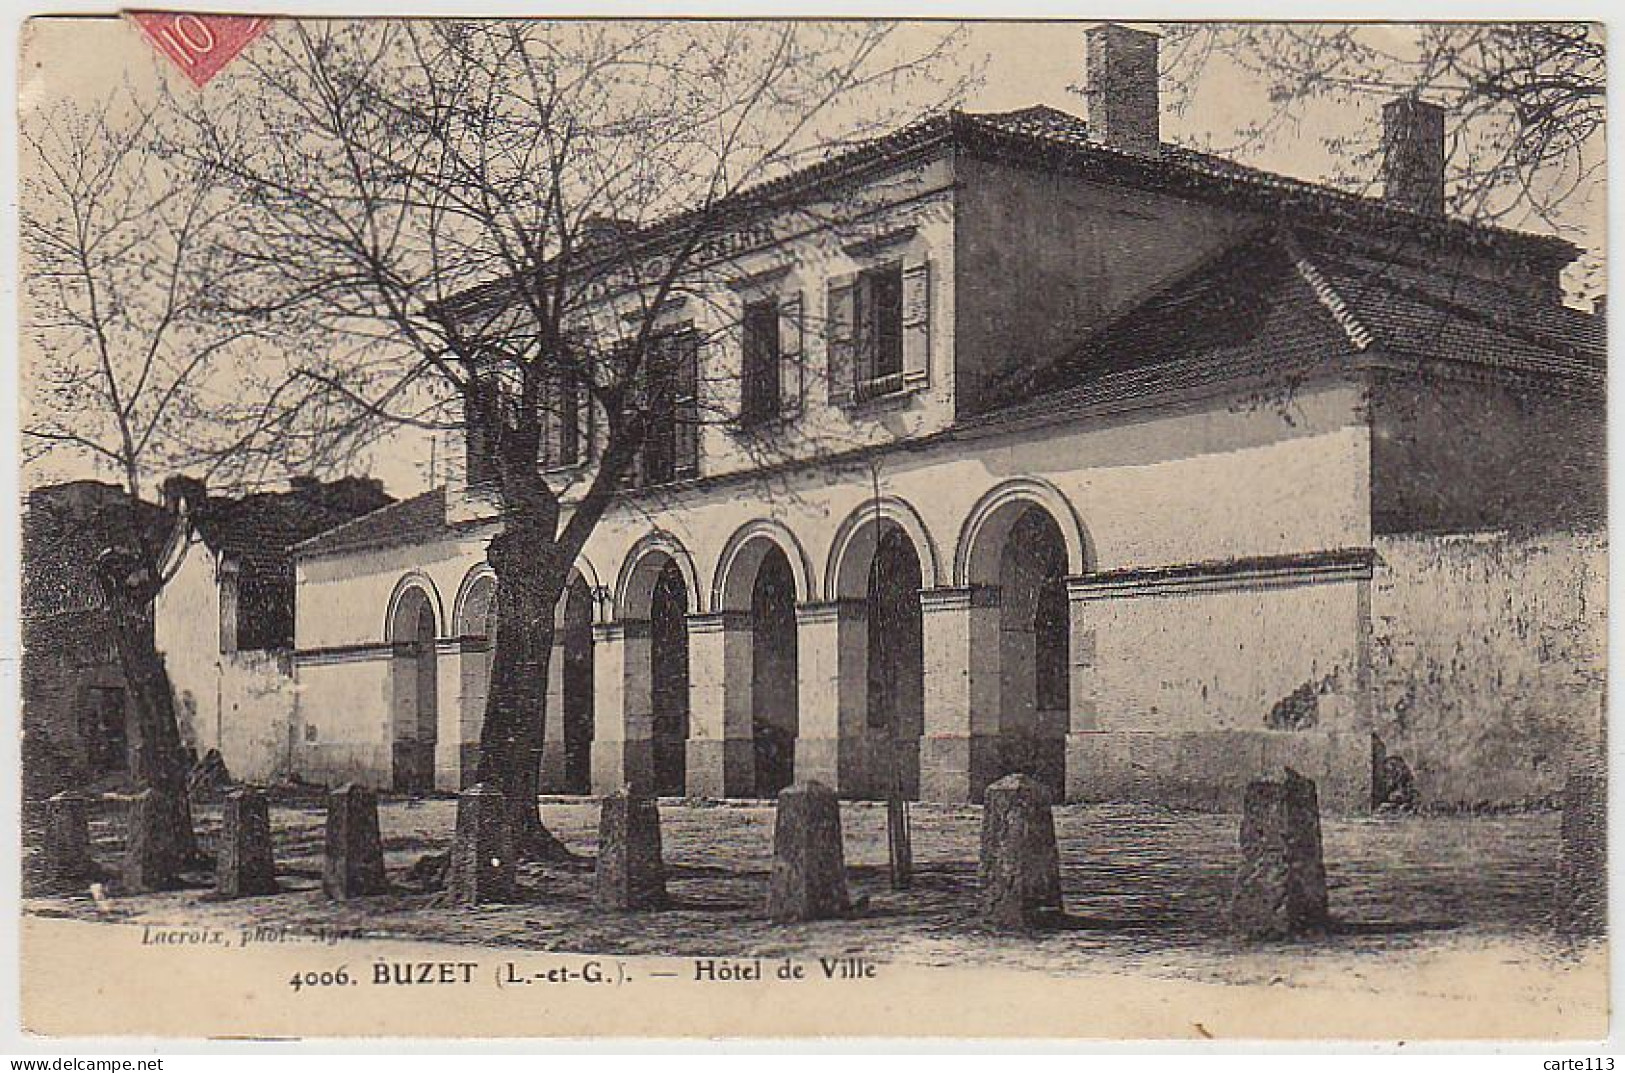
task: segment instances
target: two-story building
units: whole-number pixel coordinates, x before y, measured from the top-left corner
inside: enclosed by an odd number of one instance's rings
[[[1444,213],[1445,115],[1415,98],[1388,105],[1385,197],[1365,198],[1237,165],[1160,140],[1154,36],[1110,25],[1088,35],[1089,121],[1045,107],[999,114],[943,113],[776,182],[767,203],[804,206],[742,223],[720,266],[660,308],[662,336],[693,362],[692,391],[649,439],[638,476],[594,531],[564,601],[549,690],[542,788],[580,794],[637,782],[671,795],[758,796],[813,777],[849,796],[878,796],[893,782],[923,800],[970,801],[1007,771],[1035,771],[1072,799],[1227,805],[1247,780],[1288,764],[1318,780],[1333,806],[1359,809],[1381,794],[1379,751],[1404,755],[1428,800],[1519,799],[1549,793],[1598,731],[1601,693],[1604,348],[1601,319],[1561,305],[1558,275],[1577,253],[1566,241],[1453,220]],[[461,471],[439,487],[299,545],[293,766],[306,777],[455,790],[471,772],[489,669],[493,582],[483,556],[497,523],[491,500]],[[597,430],[587,414],[555,435],[560,466],[591,466]],[[682,409],[732,418],[685,423]]]

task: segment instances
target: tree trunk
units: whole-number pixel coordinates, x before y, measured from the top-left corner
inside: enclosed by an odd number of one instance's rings
[[[187,768],[182,749],[171,686],[163,658],[156,649],[151,612],[157,594],[156,573],[128,551],[110,550],[97,559],[97,579],[112,622],[115,644],[134,715],[128,727],[129,770],[137,792],[148,789],[156,790],[169,813],[163,837],[170,850],[175,871],[200,862],[187,793]]]
[[[570,564],[562,562],[556,540],[557,510],[538,475],[506,474],[503,530],[491,539],[486,556],[495,576],[497,592],[496,623],[490,682],[481,734],[477,780],[499,788],[507,800],[514,825],[515,844],[522,858],[568,859],[571,855],[542,823],[538,801],[539,765],[544,736],[547,677],[555,632],[554,614]]]

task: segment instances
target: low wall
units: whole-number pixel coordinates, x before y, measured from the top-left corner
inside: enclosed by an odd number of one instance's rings
[[[1401,756],[1413,771],[1422,805],[1515,805],[1548,799],[1560,791],[1570,764],[1601,745],[1606,665],[1607,537],[1599,532],[1523,536],[1500,533],[1379,537],[1371,600],[1371,649],[1374,728],[1389,754]]]

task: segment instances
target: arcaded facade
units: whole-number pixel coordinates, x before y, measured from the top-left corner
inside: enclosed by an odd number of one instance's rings
[[[766,797],[794,780],[819,779],[845,795],[967,802],[1008,771],[1033,772],[1070,800],[1149,800],[1224,807],[1248,780],[1288,765],[1316,779],[1331,807],[1363,809],[1379,794],[1384,749],[1439,786],[1471,786],[1471,764],[1511,764],[1536,795],[1594,738],[1600,711],[1600,602],[1586,605],[1561,659],[1532,676],[1530,707],[1549,713],[1469,757],[1418,710],[1395,722],[1407,654],[1386,641],[1439,634],[1412,584],[1452,555],[1461,585],[1489,583],[1451,540],[1494,530],[1506,542],[1540,538],[1553,578],[1601,593],[1601,320],[1560,306],[1556,275],[1575,253],[1566,243],[1450,221],[1407,176],[1391,176],[1389,199],[1360,199],[1229,165],[1111,126],[1033,108],[994,116],[948,115],[836,160],[804,182],[807,201],[864,205],[857,214],[793,213],[755,224],[711,290],[667,303],[661,326],[693,353],[705,411],[737,413],[664,442],[594,532],[561,607],[540,762],[545,792],[602,793],[630,783],[670,795]],[[443,487],[340,527],[299,547],[292,764],[303,778],[452,791],[469,781],[486,691],[495,593],[484,550],[497,525],[489,495],[459,472]],[[594,423],[575,429],[560,470],[592,465]],[[1412,103],[1388,116],[1394,137],[1431,138]],[[1516,421],[1519,467],[1484,463]],[[1143,48],[1133,32],[1110,27],[1091,48]],[[1488,696],[1469,720],[1503,718]]]

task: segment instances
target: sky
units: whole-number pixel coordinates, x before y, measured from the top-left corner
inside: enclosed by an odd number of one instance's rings
[[[126,80],[142,94],[154,94],[163,82],[181,93],[230,93],[229,77],[196,90],[162,58],[134,26],[117,18],[34,19],[24,28],[18,102],[22,112],[60,107],[64,101],[95,101]],[[967,24],[960,62],[981,72],[980,82],[964,105],[971,111],[1003,111],[1041,103],[1082,115],[1086,110],[1079,88],[1083,79],[1084,23],[1024,22],[982,22]],[[1196,145],[1209,135],[1221,140],[1266,107],[1264,89],[1221,58],[1210,66],[1190,108],[1176,116],[1165,106],[1162,119],[1164,140]],[[1304,123],[1246,158],[1247,163],[1311,180],[1324,179],[1332,161],[1323,139],[1354,135],[1369,127],[1381,102],[1372,100],[1365,108],[1323,107],[1307,112]],[[361,465],[366,472],[382,478],[391,493],[401,497],[423,490],[429,482],[429,444],[424,436],[398,437]],[[1601,249],[1603,198],[1601,190],[1585,204],[1575,206],[1573,217],[1581,245]],[[61,458],[30,469],[23,477],[25,486],[97,474],[82,460]],[[21,358],[25,377],[28,359],[26,338]]]

